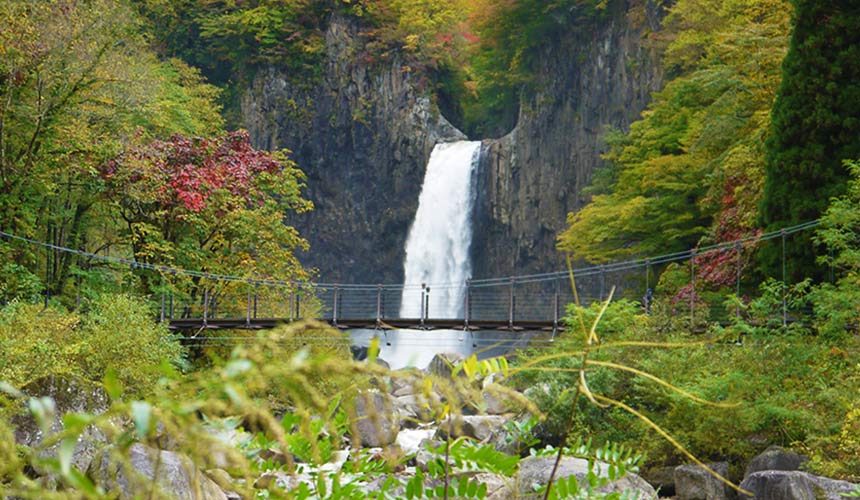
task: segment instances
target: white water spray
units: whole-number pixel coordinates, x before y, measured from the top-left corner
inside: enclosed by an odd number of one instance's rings
[[[430,286],[429,299],[424,306],[428,308],[427,316],[431,318],[463,318],[465,280],[472,276],[469,255],[472,236],[471,218],[475,197],[472,179],[478,163],[481,143],[477,141],[461,141],[450,143],[437,144],[431,154],[420,196],[418,209],[406,243],[405,276],[400,315],[404,318],[420,318],[422,313],[422,283]]]

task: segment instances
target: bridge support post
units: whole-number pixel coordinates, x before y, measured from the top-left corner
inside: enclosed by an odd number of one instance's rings
[[[174,291],[172,283],[169,296],[169,319],[173,320],[174,314]],[[171,272],[171,273],[174,278],[172,281],[175,282],[176,269]]]
[[[295,288],[291,288],[288,300],[289,304],[289,322],[293,322],[295,318]],[[294,287],[294,283],[290,285]]]
[[[247,289],[247,300],[246,315],[246,319],[245,323],[246,327],[250,327],[251,322],[252,308],[252,290],[253,286],[251,281],[249,278]]]
[[[471,302],[470,298],[471,292],[471,280],[467,279],[465,282],[464,305],[464,329],[469,330],[469,325],[471,313]]]
[[[301,319],[301,312],[300,308],[301,304],[300,300],[301,290],[302,286],[300,285],[299,284],[295,295],[295,318],[296,320]]]
[[[160,273],[161,296],[160,305],[160,322],[163,323],[165,322],[166,310],[165,311],[166,301],[165,293],[166,295],[165,286],[165,282],[163,273]],[[78,306],[79,304],[79,294],[78,296]]]
[[[783,328],[787,328],[787,283],[786,260],[786,231],[783,227],[781,230],[782,256],[782,318]]]
[[[736,295],[737,299],[736,308],[736,319],[739,320],[741,313],[740,303],[741,297],[741,287],[742,265],[742,245],[739,240],[735,245],[736,255],[737,259],[736,280]]]
[[[508,324],[509,328],[513,328],[515,313],[515,278],[511,276],[510,280],[509,291],[509,307]]]
[[[208,288],[204,288],[204,304],[203,325],[204,327],[208,326],[209,306],[209,293]]]
[[[559,283],[557,279],[555,282],[555,287],[553,303],[553,337],[558,329],[559,318],[560,314],[560,304]]]
[[[335,327],[337,325],[338,309],[339,289],[338,285],[333,288],[333,302],[332,323]]]
[[[425,302],[424,311],[425,317],[425,321],[429,321],[429,315],[430,295],[430,286],[426,287],[426,293],[424,298]]]
[[[253,319],[257,319],[258,315],[258,297],[259,283],[255,281],[254,286],[253,305],[253,309],[252,314]]]
[[[645,261],[646,269],[646,289],[644,297],[644,307],[646,315],[650,315],[651,306],[653,295],[650,282],[651,278],[651,259],[647,257]]]
[[[425,324],[425,297],[427,292],[426,289],[427,288],[426,283],[421,283],[420,307],[420,327],[424,328]]]
[[[381,283],[377,285],[376,310],[376,328],[380,328],[382,320],[382,297],[383,287]]]
[[[606,284],[606,265],[602,264],[600,267],[600,282],[599,301],[602,303],[604,299]]]
[[[694,248],[691,252],[690,262],[691,278],[690,303],[690,323],[691,333],[695,325],[695,300],[696,286],[695,263],[695,258],[697,253]]]

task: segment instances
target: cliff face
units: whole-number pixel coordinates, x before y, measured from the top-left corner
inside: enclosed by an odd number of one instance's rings
[[[327,58],[321,78],[312,84],[294,83],[275,67],[261,72],[241,100],[242,117],[256,147],[270,150],[285,148],[293,151],[292,157],[307,175],[307,196],[316,204],[313,211],[286,222],[296,227],[311,243],[311,252],[301,256],[304,265],[319,268],[320,280],[336,282],[402,282],[405,239],[416,210],[427,161],[435,143],[466,138],[441,116],[421,89],[419,78],[397,61],[369,64],[358,60],[355,54],[359,52],[357,28],[346,21],[334,18],[326,32]]]
[[[288,148],[307,175],[308,196],[316,205],[315,211],[290,221],[310,242],[312,251],[301,257],[306,265],[319,268],[321,281],[398,283],[402,281],[405,239],[414,216],[428,158],[435,143],[466,138],[433,107],[417,76],[396,61],[369,64],[359,59],[358,30],[347,21],[333,19],[327,31],[327,62],[316,84],[297,84],[274,68],[261,72],[241,100],[243,119],[257,148]],[[587,201],[580,192],[588,184],[604,150],[603,134],[611,127],[624,130],[643,111],[651,92],[661,87],[657,53],[643,42],[650,32],[659,30],[659,14],[649,0],[618,1],[608,20],[586,34],[571,34],[548,45],[538,59],[536,84],[524,95],[516,128],[504,138],[484,141],[472,253],[475,278],[561,270],[564,257],[554,249],[556,237],[565,226],[567,213],[581,207]]]
[[[473,250],[475,277],[500,276],[564,269],[564,258],[555,248],[556,236],[566,227],[566,214],[582,207],[587,201],[580,191],[589,184],[593,171],[602,165],[601,154],[605,152],[604,135],[609,128],[624,130],[638,117],[649,101],[650,93],[660,88],[662,78],[657,51],[644,43],[648,34],[659,29],[660,12],[649,3],[630,1],[611,15],[609,20],[587,35],[571,36],[548,46],[539,59],[536,89],[523,98],[516,128],[502,139],[485,141],[482,157],[480,190]]]

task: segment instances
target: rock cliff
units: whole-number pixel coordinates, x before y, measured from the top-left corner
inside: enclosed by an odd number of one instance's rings
[[[274,67],[260,72],[241,100],[243,120],[257,148],[288,148],[307,175],[308,195],[316,207],[314,211],[289,222],[310,240],[312,251],[302,257],[306,265],[317,267],[324,282],[402,282],[405,239],[414,216],[427,161],[435,143],[466,138],[438,112],[421,77],[398,61],[368,62],[355,56],[361,52],[357,26],[336,17],[327,28],[327,60],[318,81],[297,83]],[[602,162],[603,136],[608,128],[624,129],[637,118],[662,80],[656,51],[646,44],[649,34],[659,30],[660,15],[652,0],[617,1],[613,12],[595,28],[548,43],[537,59],[535,85],[523,94],[517,127],[503,138],[484,141],[473,245],[473,268],[475,277],[499,276],[562,269],[563,258],[555,249],[555,238],[565,226],[567,213],[581,207],[587,200],[580,192]]]
[[[368,62],[355,57],[361,50],[358,27],[346,20],[335,18],[329,24],[326,34],[327,57],[322,74],[316,81],[295,82],[276,68],[261,71],[241,100],[242,117],[256,147],[271,150],[285,148],[293,151],[292,157],[307,175],[307,196],[316,204],[313,211],[286,222],[297,227],[310,242],[312,251],[301,257],[306,266],[319,268],[320,280],[334,282],[375,282],[396,283],[402,281],[405,239],[416,210],[426,164],[435,143],[462,139],[466,137],[444,119],[428,97],[429,93],[422,85],[422,75],[417,75],[398,61]]]
[[[602,165],[601,154],[605,152],[604,134],[611,128],[624,130],[638,117],[649,101],[650,94],[660,88],[662,77],[657,50],[648,41],[649,35],[659,30],[661,13],[652,2],[631,1],[624,3],[593,31],[569,36],[548,45],[538,59],[536,90],[526,93],[522,99],[518,123],[512,132],[501,139],[485,141],[482,157],[480,191],[473,248],[475,277],[500,276],[564,269],[564,256],[555,250],[556,237],[566,226],[566,215],[588,202],[581,189],[589,184],[593,171]]]

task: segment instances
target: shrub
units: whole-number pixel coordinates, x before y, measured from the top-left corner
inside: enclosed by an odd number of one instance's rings
[[[165,362],[176,364],[181,362],[182,347],[172,337],[166,326],[156,323],[153,316],[145,304],[127,295],[107,295],[92,302],[88,311],[81,315],[53,306],[46,308],[36,305],[13,302],[0,311],[0,379],[18,387],[29,381],[46,375],[66,373],[82,376],[93,381],[101,381],[108,370],[112,370],[131,395],[141,395],[151,391],[161,374],[160,366]]]
[[[82,339],[78,328],[80,320],[78,316],[54,307],[45,308],[40,305],[26,304],[14,301],[0,310],[0,379],[18,387],[33,379],[54,373],[70,373],[82,375],[84,371],[82,348]]]
[[[129,295],[103,295],[90,303],[90,310],[83,316],[80,332],[81,342],[79,362],[85,367],[84,374],[92,380],[101,381],[108,370],[112,370],[129,393],[137,395],[144,394],[151,390],[162,375],[162,363],[169,363],[175,366],[182,364],[182,348],[166,326],[157,322],[146,304]]]

